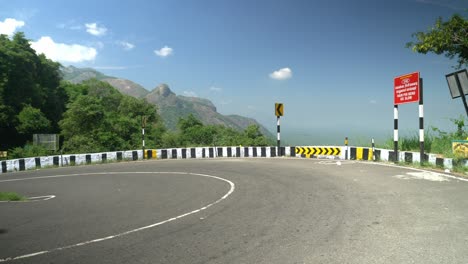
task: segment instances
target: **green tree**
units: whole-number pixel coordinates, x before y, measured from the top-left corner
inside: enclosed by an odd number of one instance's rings
[[[23,109],[18,116],[19,123],[16,128],[18,132],[22,134],[31,135],[35,133],[48,133],[51,127],[51,123],[40,110],[29,105],[26,105]]]
[[[68,104],[68,109],[64,114],[63,118],[60,122],[66,152],[91,152],[120,150],[141,148],[142,144],[141,120],[144,115],[147,120],[145,132],[146,136],[145,140],[147,148],[154,148],[162,145],[162,138],[165,131],[162,121],[157,113],[157,107],[141,99],[137,99],[126,95],[123,95],[107,83],[96,80],[89,80],[79,85],[69,84],[64,85],[69,97],[74,99]]]
[[[468,20],[460,15],[455,14],[448,21],[443,21],[441,17],[436,20],[435,25],[426,32],[417,32],[412,34],[416,41],[407,43],[406,46],[416,52],[424,54],[431,52],[439,55],[442,54],[451,59],[457,57],[457,63],[458,61],[457,69],[464,65],[468,65]]]
[[[24,124],[19,124],[20,120],[19,115],[26,106],[30,106],[40,111],[49,122],[49,132],[59,132],[58,123],[65,109],[65,105],[68,99],[64,90],[60,85],[60,74],[59,70],[60,64],[47,59],[44,55],[37,55],[30,45],[30,41],[21,32],[15,34],[11,39],[4,35],[0,35],[0,133],[3,137],[0,140],[0,149],[22,146],[27,140],[31,140],[28,136],[24,134]],[[18,128],[23,130],[18,132]]]

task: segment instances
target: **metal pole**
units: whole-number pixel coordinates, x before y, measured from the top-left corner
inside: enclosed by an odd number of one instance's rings
[[[345,147],[346,145],[345,154],[345,160],[349,159],[348,158],[348,137],[345,137]]]
[[[281,155],[280,140],[280,116],[277,116],[277,145],[279,156],[283,156]]]
[[[145,159],[145,129],[143,126],[142,131],[142,146],[143,154],[142,159]]]
[[[468,117],[468,106],[467,102],[466,97],[462,89],[462,87],[459,79],[458,74],[454,74],[456,80],[457,86],[459,90],[460,94],[460,96],[462,99],[466,112],[466,113]]]
[[[372,138],[372,157],[373,161],[377,160],[375,158],[375,145],[374,138]]]
[[[423,80],[424,79],[420,78],[420,86],[419,97],[420,95],[419,102],[419,129],[420,149],[420,164],[423,165],[424,161],[424,116],[423,97]]]
[[[397,163],[399,162],[398,147],[398,105],[394,105],[394,156],[394,162]]]

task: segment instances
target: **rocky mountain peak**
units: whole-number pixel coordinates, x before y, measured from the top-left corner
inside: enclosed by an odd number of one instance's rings
[[[167,97],[174,94],[170,89],[168,85],[163,83],[163,84],[158,85],[153,91],[153,93],[158,95],[162,97]]]

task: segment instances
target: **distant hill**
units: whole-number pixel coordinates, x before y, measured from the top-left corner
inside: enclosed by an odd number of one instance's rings
[[[222,125],[239,130],[245,129],[248,125],[255,124],[259,125],[261,132],[266,136],[271,138],[275,137],[268,130],[254,119],[236,115],[223,115],[217,112],[215,105],[209,100],[202,98],[177,95],[171,91],[167,84],[160,84],[150,92],[140,85],[129,80],[108,76],[93,69],[89,68],[78,68],[71,66],[61,68],[64,79],[74,83],[78,83],[93,78],[107,82],[122,93],[138,98],[144,98],[149,102],[157,105],[160,113],[165,123],[166,127],[170,130],[176,130],[178,121],[180,117],[186,117],[191,113],[199,119],[205,124],[211,124]]]
[[[73,66],[62,67],[62,74],[64,79],[73,83],[77,83],[94,78],[108,83],[114,87],[122,93],[138,98],[144,98],[149,92],[145,88],[140,85],[129,80],[108,76],[91,68],[77,68]]]

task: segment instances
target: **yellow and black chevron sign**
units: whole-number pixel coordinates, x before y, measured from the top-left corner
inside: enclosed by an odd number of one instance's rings
[[[297,147],[295,148],[296,154],[303,155],[304,155],[309,158],[310,158],[311,155],[331,155],[335,156],[341,154],[341,148],[337,147]]]

